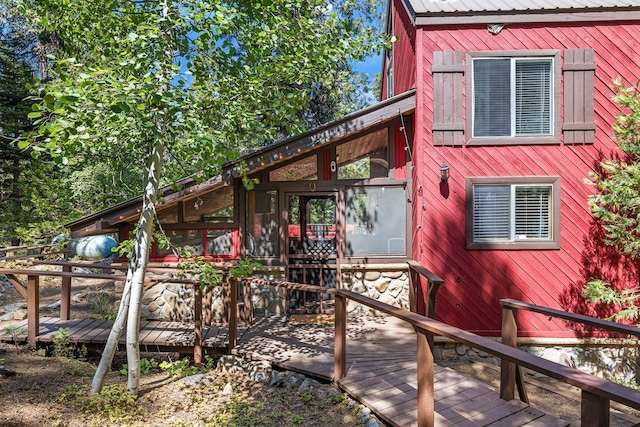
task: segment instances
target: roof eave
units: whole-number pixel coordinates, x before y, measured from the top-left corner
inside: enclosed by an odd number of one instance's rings
[[[407,9],[411,14],[415,26],[437,26],[491,24],[495,23],[506,24],[530,24],[553,23],[599,22],[612,21],[627,21],[640,20],[640,7],[600,9],[576,9],[554,10],[530,10],[518,12],[510,11],[506,12],[465,12],[435,13],[417,12],[413,10],[408,2],[404,2]]]

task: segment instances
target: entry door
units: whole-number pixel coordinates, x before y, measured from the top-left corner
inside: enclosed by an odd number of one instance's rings
[[[337,284],[337,260],[336,197],[334,193],[310,194],[296,194],[287,194],[287,204],[289,220],[287,234],[287,275],[289,281],[294,282],[335,288]],[[333,307],[333,296],[312,293],[291,291],[289,295],[288,307],[290,312],[316,313],[330,311]]]

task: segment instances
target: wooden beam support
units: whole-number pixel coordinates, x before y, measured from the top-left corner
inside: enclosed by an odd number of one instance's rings
[[[603,397],[597,396],[584,389],[582,390],[581,411],[581,427],[609,427],[610,423],[610,400]]]
[[[39,275],[29,275],[27,281],[27,308],[28,318],[27,322],[28,330],[28,342],[31,347],[35,348],[37,343],[37,337],[39,334]]]
[[[417,341],[417,422],[418,427],[433,427],[435,423],[434,375],[433,340],[433,333],[414,327],[416,331]]]
[[[500,397],[504,400],[509,401],[515,399],[516,373],[516,365],[502,357],[501,365]],[[502,314],[502,344],[515,348],[517,344],[517,309],[503,307]]]
[[[202,325],[203,310],[202,308],[203,292],[200,284],[197,283],[193,285],[194,287],[194,362],[195,367],[202,367],[203,351],[202,342],[203,344]]]
[[[69,320],[70,318],[71,292],[72,277],[62,277],[61,299],[60,312],[60,320]],[[68,265],[62,265],[62,272],[72,272],[72,267]]]
[[[229,351],[233,350],[237,345],[237,340],[238,312],[238,306],[237,302],[238,292],[238,279],[228,276],[229,289],[229,298],[228,311],[229,315],[228,319],[229,339]]]
[[[16,290],[20,293],[23,298],[28,299],[27,291],[26,287],[22,283],[15,275],[11,274],[5,274],[5,276],[9,282],[9,283],[13,285]]]
[[[347,299],[341,295],[335,295],[335,318],[334,349],[334,382],[338,381],[346,376],[346,369],[347,361],[346,352],[347,348],[346,337],[347,311]]]

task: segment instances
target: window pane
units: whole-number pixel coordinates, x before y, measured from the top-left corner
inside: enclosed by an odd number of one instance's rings
[[[551,239],[551,198],[552,190],[551,186],[518,186],[515,190],[515,237],[517,240],[526,239]]]
[[[400,187],[368,187],[370,188],[348,189],[346,196],[346,252],[347,256],[362,255],[406,255],[406,250],[405,238],[406,234],[406,202],[405,189]]]
[[[227,255],[231,254],[231,230],[209,230],[207,233],[207,255]]]
[[[284,166],[278,169],[269,172],[269,181],[279,181],[277,182],[286,181],[313,180],[318,180],[317,165],[317,155],[313,155]]]
[[[170,241],[172,247],[179,248],[194,256],[203,255],[203,234],[202,230],[168,230],[166,234]],[[174,254],[173,249],[171,248],[158,248],[156,250],[156,255],[165,256]]]
[[[551,133],[551,60],[516,60],[515,97],[516,119],[516,135],[547,135]]]
[[[474,113],[473,118],[474,124],[473,135],[477,137],[488,136],[511,136],[510,78],[510,58],[504,58],[500,59],[481,59],[473,61],[473,75]]]
[[[509,240],[510,236],[510,186],[474,185],[473,204],[473,228],[474,232],[473,241],[484,241]]]
[[[349,142],[340,145],[336,147],[336,154],[338,169],[338,179],[366,179],[380,177],[387,177],[389,169],[388,160],[388,130],[385,128],[375,132],[370,133]]]
[[[277,191],[254,190],[249,193],[248,214],[248,226],[246,242],[246,246],[248,254],[256,257],[279,257],[278,213],[277,204]]]

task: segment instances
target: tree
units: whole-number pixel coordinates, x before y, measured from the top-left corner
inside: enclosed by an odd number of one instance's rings
[[[309,106],[309,88],[352,60],[361,58],[379,46],[372,33],[357,16],[359,9],[335,11],[331,5],[319,0],[276,0],[265,2],[246,0],[215,2],[188,0],[182,2],[106,0],[91,2],[80,0],[24,0],[18,4],[22,14],[31,18],[60,41],[60,50],[52,66],[50,79],[39,86],[39,99],[28,116],[36,121],[37,132],[19,142],[20,149],[30,147],[36,156],[47,153],[63,165],[76,158],[126,152],[131,159],[144,159],[143,203],[121,304],[90,392],[100,391],[120,336],[126,324],[129,391],[137,395],[139,384],[139,357],[138,338],[140,302],[149,249],[149,242],[163,166],[179,164],[185,172],[197,172],[204,178],[217,173],[222,162],[237,157],[238,150],[285,132],[297,132],[303,128],[299,113]]]
[[[614,139],[623,153],[620,157],[604,161],[600,165],[602,169],[600,173],[592,172],[588,182],[598,188],[598,193],[590,196],[589,201],[593,216],[601,223],[605,236],[605,244],[616,247],[621,255],[628,257],[635,266],[636,274],[634,282],[638,282],[637,274],[640,270],[640,92],[637,85],[626,87],[619,77],[614,83],[616,94],[613,99],[627,111],[618,115],[613,125]],[[616,305],[619,310],[611,318],[615,320],[628,319],[637,321],[640,317],[640,292],[638,288],[617,289],[601,278],[595,278],[585,286],[584,292],[588,301]]]

